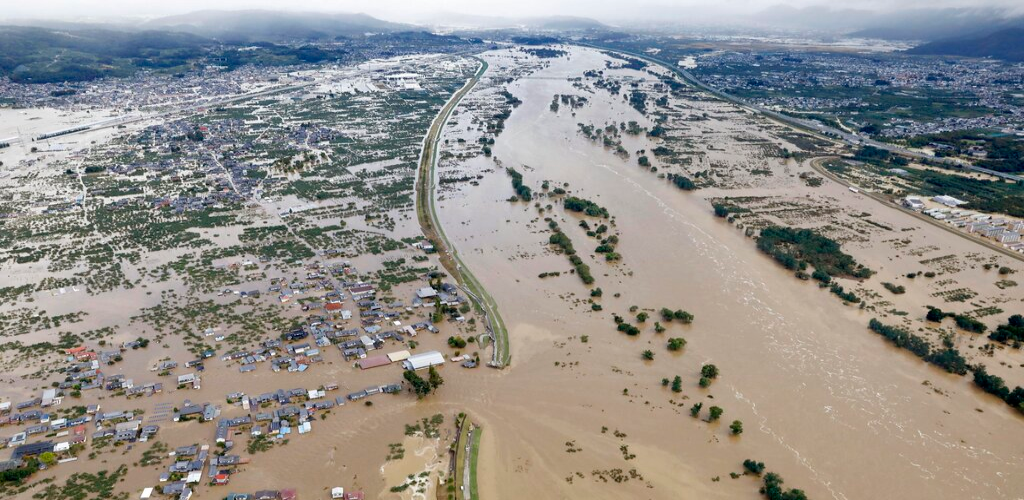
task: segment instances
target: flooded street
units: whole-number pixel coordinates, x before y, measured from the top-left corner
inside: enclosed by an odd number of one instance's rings
[[[750,477],[730,478],[747,458],[759,461],[813,498],[995,499],[1020,497],[1024,490],[1024,440],[1020,417],[1000,401],[982,395],[967,378],[952,376],[896,349],[864,327],[875,314],[848,307],[810,283],[798,280],[757,251],[752,241],[713,213],[702,192],[685,192],[621,156],[579,134],[577,123],[637,122],[649,127],[653,124],[621,97],[602,91],[588,95],[589,106],[553,113],[549,108],[553,95],[580,93],[566,78],[605,68],[605,56],[595,51],[574,48],[569,58],[552,58],[550,66],[508,86],[521,103],[506,121],[492,153],[502,166],[517,168],[531,187],[546,181],[608,208],[620,237],[621,264],[606,263],[578,223],[581,217],[563,210],[560,202],[539,195],[533,202],[554,207],[540,215],[532,203],[506,201],[513,193],[509,179],[490,157],[467,159],[464,169],[488,173],[473,187],[442,193],[437,207],[446,233],[499,306],[510,333],[512,363],[505,371],[479,371],[452,383],[445,399],[467,408],[484,427],[480,464],[482,498],[759,498],[760,482]],[[603,292],[602,311],[591,311],[588,292],[563,255],[550,252],[546,217],[553,217],[575,244]],[[635,338],[616,331],[612,313],[630,318],[630,306],[652,310],[652,319]],[[694,324],[665,323],[667,331],[657,334],[650,326],[662,307],[693,312]],[[724,408],[722,420],[711,424],[690,417],[688,410],[695,401]],[[713,362],[722,373],[709,389],[698,388],[700,367]],[[623,136],[622,145],[631,153],[654,145],[643,136]],[[669,337],[686,337],[686,349],[671,353],[663,347]],[[659,381],[681,375],[684,391],[675,395]],[[747,430],[740,436],[730,436],[728,424],[740,419]],[[445,133],[454,137],[466,126],[456,118]],[[501,52],[484,55],[492,65],[500,65]],[[640,358],[646,348],[657,353],[653,362]],[[537,275],[554,270],[562,275],[541,280]]]

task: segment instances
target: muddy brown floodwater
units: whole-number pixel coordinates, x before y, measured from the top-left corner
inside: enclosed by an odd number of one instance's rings
[[[1024,496],[1024,436],[1021,419],[999,400],[979,394],[966,378],[948,375],[890,347],[865,328],[870,315],[811,288],[758,253],[752,241],[712,214],[708,202],[697,194],[682,192],[654,175],[578,134],[577,123],[652,122],[604,90],[588,96],[592,103],[572,115],[548,110],[553,94],[580,94],[565,78],[606,67],[604,54],[574,48],[571,57],[553,59],[550,66],[509,86],[522,103],[513,112],[492,150],[503,165],[519,168],[528,185],[570,183],[570,191],[606,206],[616,221],[623,263],[613,267],[591,256],[595,243],[554,200],[538,199],[555,207],[541,216],[533,205],[505,201],[512,193],[509,178],[499,170],[480,179],[479,185],[444,194],[437,207],[448,236],[497,302],[510,331],[512,366],[504,371],[478,370],[447,383],[445,402],[464,407],[484,426],[480,463],[481,498],[758,498],[759,481],[747,476],[732,480],[745,458],[757,459],[814,499],[998,499]],[[549,252],[544,215],[556,218],[590,266],[603,293],[601,313],[589,310],[589,291],[570,270],[566,257]],[[668,324],[666,333],[653,333],[653,317],[637,338],[615,332],[612,312],[628,317],[629,306],[683,308],[697,315],[693,325]],[[711,424],[689,417],[688,408],[697,401],[725,409],[721,422]],[[723,375],[706,391],[696,385],[701,364],[715,363]],[[661,379],[677,375],[682,376],[684,391],[678,395],[661,386]],[[646,138],[624,136],[623,144],[629,152],[652,147]],[[680,354],[664,349],[668,337],[685,337],[689,344]],[[492,158],[467,159],[465,169],[494,169]],[[728,422],[742,419],[746,431],[739,437],[729,436]],[[562,276],[540,280],[538,273],[561,270]],[[657,353],[654,362],[640,359],[645,348]],[[488,53],[489,62],[500,66],[502,53]],[[454,137],[467,127],[461,123],[445,133]]]

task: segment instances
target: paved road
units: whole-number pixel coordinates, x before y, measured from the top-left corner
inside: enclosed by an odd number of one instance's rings
[[[471,449],[473,441],[474,434],[478,430],[475,428],[471,428],[468,433],[465,445],[465,455],[463,467],[463,484],[458,486],[463,490],[463,495],[466,500],[472,500],[471,475],[472,453]]]
[[[696,87],[722,99],[754,112],[760,113],[773,119],[832,140],[839,140],[851,146],[867,145],[905,156],[995,176],[1012,181],[1024,182],[1024,177],[979,167],[959,159],[937,157],[875,140],[835,128],[816,121],[791,116],[754,104],[749,103],[740,98],[714,88],[702,82],[691,73],[675,64],[647,55],[624,50],[586,44],[580,44],[588,47],[626,54],[664,67],[677,74]]]

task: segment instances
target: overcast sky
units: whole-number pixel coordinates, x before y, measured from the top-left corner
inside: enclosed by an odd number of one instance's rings
[[[707,14],[752,13],[769,6],[783,4],[799,7],[818,5],[874,10],[887,10],[895,8],[980,7],[1001,7],[1024,11],[1024,0],[500,0],[303,0],[297,1],[273,0],[0,0],[0,18],[56,18],[83,17],[92,18],[148,16],[153,17],[206,9],[242,9],[246,8],[344,12],[363,12],[390,20],[409,21],[419,16],[444,11],[478,15],[505,16],[572,15],[591,17],[613,23],[617,19],[664,19],[663,15],[681,16],[699,13]]]

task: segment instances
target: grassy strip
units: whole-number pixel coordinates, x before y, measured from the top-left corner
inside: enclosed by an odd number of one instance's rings
[[[475,499],[479,498],[478,491],[477,470],[480,442],[482,432],[482,428],[477,427],[473,435],[473,439],[470,454],[470,495],[471,499]]]

